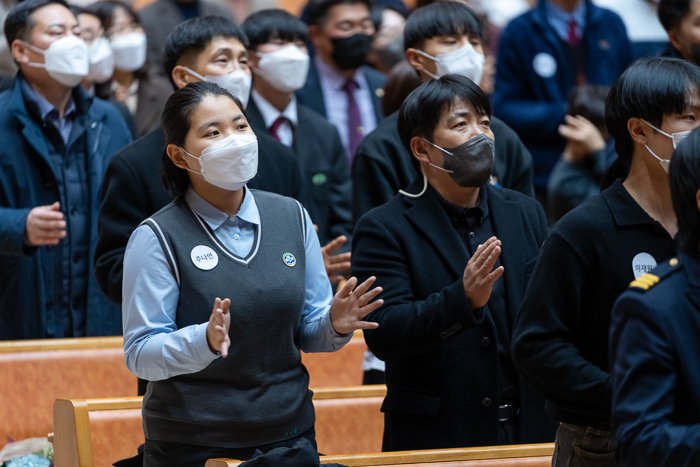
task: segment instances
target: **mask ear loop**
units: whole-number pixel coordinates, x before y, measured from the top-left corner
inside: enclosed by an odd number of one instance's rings
[[[440,60],[420,50],[416,49],[416,52],[422,55],[427,58],[432,60],[437,63]],[[423,72],[428,76],[435,80],[437,80],[441,77],[431,73],[424,68],[424,69],[420,70]]]
[[[177,147],[180,148],[180,149],[190,156],[198,160],[202,159],[201,158],[193,155],[183,148],[179,146]],[[203,175],[202,172],[198,172],[193,170],[189,168],[189,164],[188,167],[186,170],[196,174]]]
[[[428,184],[427,176],[426,176],[421,163],[421,172],[423,176],[424,184],[423,188],[421,192],[417,194],[412,194],[407,192],[403,190],[399,190],[398,193],[410,198],[415,199],[417,199],[423,196],[427,190]]]

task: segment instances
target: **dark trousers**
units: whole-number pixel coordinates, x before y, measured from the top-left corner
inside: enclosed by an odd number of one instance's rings
[[[592,427],[561,423],[556,434],[555,443],[555,449],[552,460],[552,467],[615,467],[616,465],[612,436],[610,431],[598,429]]]
[[[214,458],[227,458],[241,460],[248,460],[253,456],[256,450],[266,453],[276,448],[283,447],[291,447],[303,438],[308,439],[316,450],[315,429],[312,427],[296,437],[260,446],[241,448],[225,448],[193,445],[171,442],[145,439],[144,467],[204,467],[207,460]]]

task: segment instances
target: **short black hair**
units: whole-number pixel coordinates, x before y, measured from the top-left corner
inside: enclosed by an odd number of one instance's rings
[[[219,37],[227,39],[233,38],[239,40],[244,46],[248,47],[248,39],[241,29],[228,19],[218,16],[212,16],[196,17],[179,24],[167,37],[163,57],[164,69],[174,88],[178,89],[172,78],[172,71],[184,55],[197,55],[204,51],[213,39]]]
[[[306,20],[308,25],[312,25],[319,26],[327,20],[328,11],[335,6],[345,4],[356,4],[360,3],[366,5],[369,11],[371,11],[372,5],[372,0],[309,0],[309,1],[305,9]]]
[[[681,59],[657,57],[641,59],[632,64],[615,82],[611,88],[606,101],[606,128],[615,141],[615,148],[619,158],[628,168],[631,164],[634,145],[628,130],[628,121],[632,118],[641,118],[659,128],[662,122],[663,116],[681,113],[687,108],[700,102],[700,68]]]
[[[700,130],[696,128],[678,146],[671,159],[669,174],[669,180],[673,206],[678,221],[678,231],[676,237],[681,251],[688,254],[697,254],[700,249],[700,212],[697,205],[696,196],[697,192],[700,188]]]
[[[190,184],[190,180],[186,170],[176,166],[167,154],[167,148],[168,144],[174,144],[182,148],[191,125],[191,116],[201,102],[208,96],[226,96],[233,100],[247,119],[247,115],[240,100],[224,89],[214,83],[203,81],[190,83],[176,91],[168,98],[161,116],[161,128],[166,148],[163,152],[161,159],[161,179],[164,187],[174,198],[185,194]]]
[[[585,118],[598,128],[605,129],[605,108],[606,98],[610,89],[608,86],[587,84],[575,87],[570,94],[568,102],[569,108],[569,114],[574,116],[579,115]]]
[[[471,8],[459,1],[439,1],[420,8],[411,13],[407,19],[403,30],[404,49],[413,48],[422,49],[425,40],[435,37],[453,35],[473,35],[483,40],[482,27],[477,16]]]
[[[478,114],[491,117],[491,108],[487,95],[471,80],[463,76],[454,74],[447,74],[436,80],[431,80],[422,84],[409,94],[401,106],[398,118],[398,131],[403,145],[410,154],[412,154],[410,143],[413,137],[422,137],[432,142],[435,130],[444,112],[448,111],[460,102],[470,103]],[[416,170],[420,170],[420,164],[414,157],[410,158]]]
[[[672,29],[676,29],[679,27],[682,20],[688,13],[690,9],[691,0],[660,0],[658,7],[658,17],[662,25],[667,32]]]
[[[306,42],[308,35],[308,28],[300,19],[285,11],[280,9],[269,9],[256,12],[247,17],[241,26],[241,28],[248,39],[248,48],[255,51],[259,45],[265,44],[273,40],[280,40],[290,42],[301,41]]]
[[[5,19],[4,26],[4,31],[8,46],[11,46],[15,39],[19,39],[28,42],[35,24],[32,14],[37,10],[52,4],[58,4],[70,10],[68,3],[64,0],[27,0],[17,4],[10,12]]]
[[[116,12],[121,9],[127,14],[134,23],[141,25],[141,22],[138,16],[128,4],[122,1],[116,0],[101,0],[93,3],[85,8],[85,12],[92,14],[99,18],[106,33],[112,26],[116,16]]]

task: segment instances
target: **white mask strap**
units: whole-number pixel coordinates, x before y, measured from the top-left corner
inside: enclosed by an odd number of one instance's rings
[[[416,52],[424,56],[425,57],[437,62],[440,60],[418,49],[415,49]]]
[[[673,136],[655,127],[655,126],[643,119],[639,119],[660,133],[668,137],[673,139]]]
[[[184,69],[192,75],[196,77],[202,81],[207,81],[203,76],[195,72],[187,67],[183,66],[183,70]]]
[[[180,149],[190,156],[198,160],[202,159],[201,158],[193,155],[183,148],[178,146]],[[193,170],[189,168],[189,164],[187,170],[195,174],[204,175],[200,172],[198,172]]]
[[[421,137],[424,141],[438,149],[449,155],[453,156],[454,154],[438,146],[424,138]]]
[[[421,163],[421,172],[423,176],[424,184],[423,188],[421,192],[417,194],[412,194],[402,190],[397,191],[401,194],[405,196],[413,199],[417,199],[424,195],[427,190],[428,184],[427,176],[426,176],[424,172]]]

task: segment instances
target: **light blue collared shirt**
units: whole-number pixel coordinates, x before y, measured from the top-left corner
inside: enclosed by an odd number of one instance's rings
[[[150,227],[142,225],[135,230],[128,243],[124,256],[123,305],[124,348],[127,366],[131,372],[143,379],[155,381],[202,370],[218,357],[209,350],[206,337],[207,322],[178,329],[175,323],[175,316],[179,298],[179,289],[158,239]],[[338,350],[350,340],[352,333],[345,336],[336,333],[331,323],[329,312],[332,299],[332,291],[325,269],[319,242],[308,214],[304,209],[307,228],[305,245],[306,265],[305,277],[306,287],[305,303],[296,337],[301,350],[307,352],[328,352]],[[254,225],[260,225],[260,215],[252,192],[246,186],[244,199],[237,215],[228,216],[207,202],[190,187],[185,196],[188,205],[208,224],[219,240],[237,256],[246,257],[253,247],[254,237]],[[237,298],[231,297],[233,307]]]
[[[321,60],[318,53],[314,59],[318,73],[325,104],[327,120],[338,128],[341,141],[350,161],[354,155],[349,154],[348,111],[348,100],[347,93],[342,89],[348,79]],[[359,87],[353,93],[354,97],[359,109],[365,136],[375,129],[377,125],[376,116],[373,105],[371,91],[362,70],[358,69],[353,77]]]
[[[551,0],[547,0],[547,19],[550,24],[564,41],[568,43],[569,28],[569,24],[572,19],[576,21],[576,30],[579,38],[583,38],[583,35],[586,23],[586,4],[585,0],[581,0],[579,4],[573,12],[567,12],[555,4]]]

